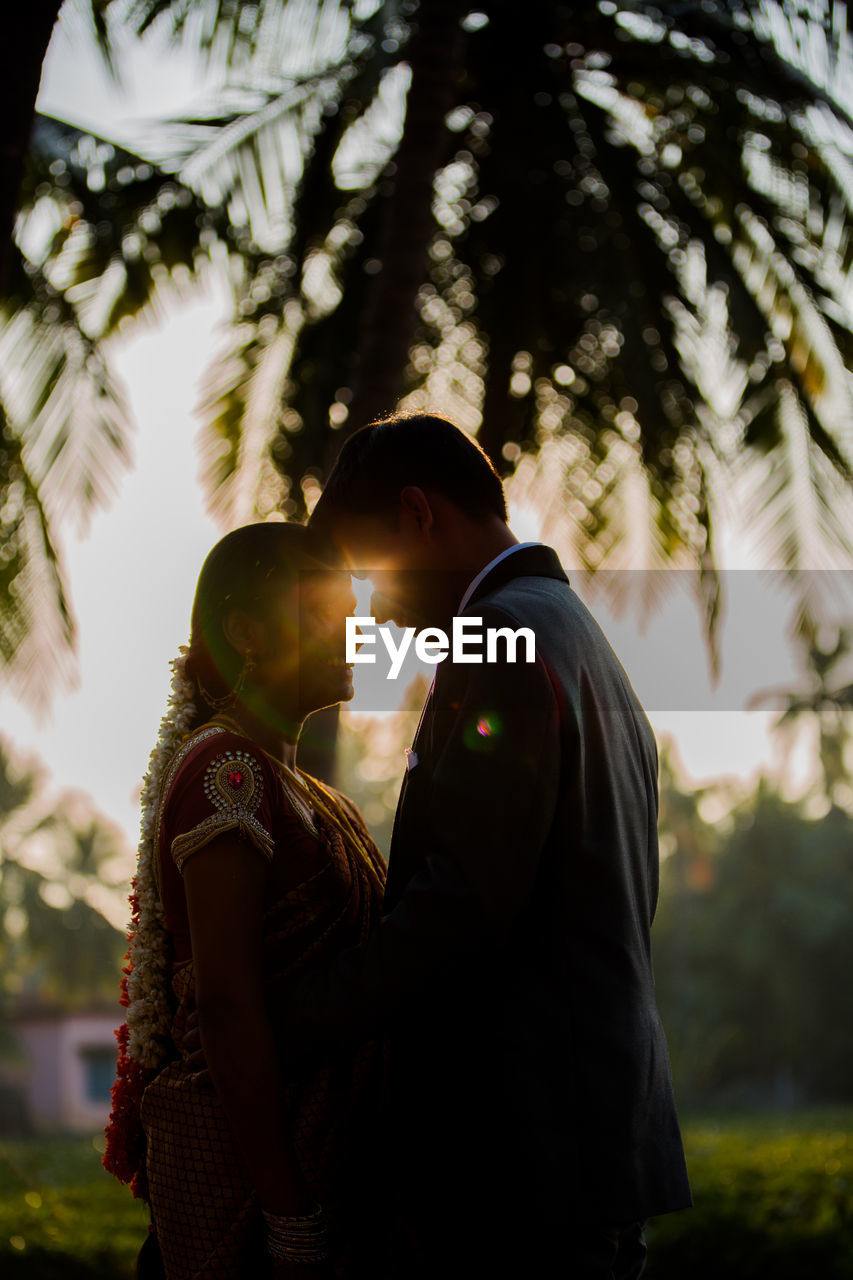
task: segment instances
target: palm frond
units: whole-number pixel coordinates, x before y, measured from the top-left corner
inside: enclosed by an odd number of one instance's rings
[[[552,509],[569,513],[576,562],[634,572],[651,584],[663,565],[690,565],[713,644],[721,602],[713,526],[734,466],[766,555],[796,579],[803,565],[844,553],[843,528],[825,495],[842,495],[853,464],[850,363],[853,358],[853,249],[846,226],[853,203],[853,131],[848,123],[841,18],[823,22],[818,6],[722,4],[694,0],[622,1],[581,11],[575,6],[533,6],[520,24],[513,5],[486,3],[487,23],[471,27],[448,128],[459,148],[422,186],[432,189],[431,259],[417,295],[399,301],[420,320],[408,367],[390,371],[388,398],[456,412],[506,472],[552,456],[561,476]],[[251,467],[268,467],[268,441],[290,488],[285,509],[299,509],[348,419],[371,277],[382,270],[381,214],[398,199],[393,165],[404,113],[405,8],[334,2],[128,0],[121,12],[141,29],[171,20],[176,37],[227,65],[227,106],[174,127],[171,161],[178,183],[228,211],[234,246],[247,267],[235,291],[237,327],[228,357],[214,370],[204,407],[207,477],[223,515],[258,508]],[[55,261],[72,265],[95,251],[72,232]],[[95,253],[92,278],[109,291]]]
[[[65,122],[39,117],[22,198],[5,299],[0,303],[0,410],[10,444],[0,457],[0,487],[15,497],[3,505],[4,599],[7,607],[0,639],[0,662],[17,692],[34,706],[43,707],[55,682],[70,680],[74,631],[57,555],[58,532],[69,519],[82,527],[93,510],[113,498],[120,476],[129,464],[133,425],[124,393],[109,368],[107,341],[126,319],[154,312],[164,295],[191,279],[214,246],[218,211],[206,212],[191,191],[141,157]]]
[[[37,488],[27,470],[22,446],[0,403],[0,579],[0,662],[13,692],[37,711],[43,712],[56,685],[69,685],[73,674],[72,651],[73,622],[63,586],[63,577],[49,522]]]
[[[801,632],[815,627],[820,616],[832,616],[835,605],[834,573],[818,572],[848,567],[853,556],[853,495],[814,440],[812,427],[793,386],[781,385],[777,403],[760,409],[770,420],[759,428],[763,455],[760,461],[753,455],[742,456],[730,472],[740,508],[749,514],[748,534],[754,541],[764,563],[792,575],[798,589],[796,626]]]
[[[50,117],[38,116],[35,124],[32,151],[19,214],[18,239],[26,258],[40,270],[50,290],[68,300],[85,332],[96,341],[114,332],[124,320],[157,308],[167,294],[198,272],[229,227],[221,207],[205,205],[191,189],[154,162],[87,131]],[[32,293],[20,271],[7,292],[16,300],[16,284],[27,301]]]
[[[288,494],[270,456],[270,440],[280,418],[293,344],[293,328],[287,322],[296,303],[291,302],[279,324],[269,315],[257,323],[245,322],[230,332],[228,344],[207,375],[199,411],[204,423],[200,436],[202,460],[202,481],[208,497],[208,510],[225,525],[231,526],[267,515],[279,507]]]
[[[133,425],[124,397],[104,364],[102,354],[82,330],[72,308],[59,297],[54,304],[62,318],[40,315],[35,308],[21,308],[11,315],[0,314],[0,399],[9,425],[21,442],[23,462],[46,515],[55,527],[70,516],[82,525],[94,507],[105,505],[116,491],[118,476],[129,463],[129,439]]]
[[[769,330],[781,346],[804,402],[808,404],[821,430],[821,441],[837,466],[849,477],[853,475],[853,384],[825,319],[799,278],[789,258],[779,252],[767,227],[745,208],[740,215],[743,238],[735,242],[732,259],[767,320]]]
[[[112,28],[107,16],[107,11],[114,0],[81,0],[81,5],[86,11],[94,38],[106,68],[114,78],[118,79],[119,70],[116,58],[116,51],[112,35]]]
[[[795,77],[814,94],[824,95],[833,108],[841,110],[853,120],[853,90],[850,85],[848,42],[845,11],[834,5],[805,6],[794,5],[788,0],[766,0],[748,10],[750,24],[758,37],[771,45],[778,57]]]
[[[305,158],[322,123],[324,108],[335,100],[342,69],[337,65],[325,73],[290,85],[277,94],[253,94],[245,105],[219,115],[185,121],[176,130],[171,162],[178,167],[183,181],[198,192],[208,205],[228,204],[232,223],[248,229],[254,242],[269,251],[285,246],[292,232],[291,211],[294,191],[302,175]]]
[[[106,10],[109,20],[130,26],[141,36],[155,28],[168,26],[171,38],[176,43],[227,71],[244,68],[250,63],[255,72],[280,73],[285,62],[307,69],[320,65],[327,60],[331,51],[342,49],[350,35],[352,0],[170,0],[93,0],[96,6]]]
[[[160,144],[170,166],[208,205],[229,207],[231,222],[266,251],[283,252],[297,229],[293,221],[293,205],[305,188],[305,175],[319,149],[327,176],[334,188],[351,188],[369,170],[374,176],[387,162],[398,144],[402,125],[401,76],[379,41],[385,23],[377,18],[362,25],[357,39],[327,41],[321,54],[313,47],[309,58],[300,58],[297,47],[277,35],[263,42],[265,50],[277,49],[272,73],[265,73],[254,57],[247,78],[232,76],[214,111],[204,112],[169,126]]]

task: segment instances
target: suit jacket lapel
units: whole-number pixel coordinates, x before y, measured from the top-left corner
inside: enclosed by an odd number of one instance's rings
[[[418,762],[407,768],[403,778],[394,819],[385,890],[386,911],[394,904],[398,890],[402,891],[407,879],[405,849],[406,843],[404,827],[411,817],[411,798],[409,794],[413,776],[423,766],[421,762],[428,754],[428,745],[431,740],[434,705],[435,678],[427,695],[411,748]]]
[[[386,888],[386,910],[392,908],[397,897],[404,887],[411,871],[407,854],[411,821],[417,831],[419,802],[426,799],[420,788],[427,785],[432,760],[433,730],[436,716],[443,708],[436,697],[437,673],[426,699],[412,746],[419,762],[404,775],[394,822]],[[487,594],[517,577],[530,576],[545,577],[569,582],[554,550],[543,543],[514,552],[498,563],[478,585],[466,607],[466,611]]]

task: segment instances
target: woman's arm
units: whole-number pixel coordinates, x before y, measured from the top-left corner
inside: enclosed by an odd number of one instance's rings
[[[202,852],[187,859],[183,871],[192,947],[200,1033],[206,1061],[249,1175],[264,1209],[275,1214],[298,1215],[310,1212],[312,1205],[290,1146],[281,1099],[280,1077],[274,1039],[264,1001],[261,953],[261,931],[267,864],[249,845],[230,832],[212,839]]]

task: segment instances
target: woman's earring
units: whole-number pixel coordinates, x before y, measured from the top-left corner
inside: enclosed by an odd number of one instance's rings
[[[217,697],[207,693],[199,678],[198,682],[200,693],[211,709],[215,711],[224,710],[233,706],[239,695],[244,689],[248,675],[254,670],[256,665],[249,650],[245,653],[242,667],[235,684],[234,688],[224,695]]]
[[[247,678],[255,668],[256,664],[252,657],[251,652],[247,650],[245,655],[243,664],[233,691],[235,697],[241,693],[245,688]]]

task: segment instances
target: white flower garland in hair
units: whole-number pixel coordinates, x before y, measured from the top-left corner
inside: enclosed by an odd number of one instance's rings
[[[141,828],[136,875],[130,900],[133,911],[130,933],[126,990],[127,1000],[128,1056],[142,1067],[156,1071],[170,1055],[170,958],[164,914],[155,883],[154,868],[158,836],[157,825],[158,804],[162,782],[170,762],[186,734],[191,730],[196,710],[194,705],[195,685],[185,670],[189,648],[184,645],[172,663],[171,695],[143,783],[141,797]]]

